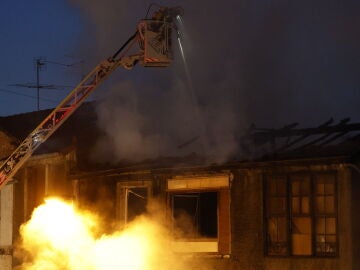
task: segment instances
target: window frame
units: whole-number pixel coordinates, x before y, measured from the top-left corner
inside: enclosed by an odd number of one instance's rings
[[[217,212],[217,238],[212,238],[201,237],[197,238],[184,238],[178,239],[173,242],[173,247],[175,247],[175,252],[196,253],[211,253],[229,255],[231,251],[230,233],[231,229],[230,214],[230,175],[225,175],[196,176],[179,176],[168,179],[167,184],[167,204],[169,207],[169,218],[172,219],[173,215],[172,202],[171,197],[177,194],[213,192],[217,194],[217,204],[216,208]]]
[[[179,192],[168,192],[168,197],[171,217],[173,229],[176,229],[176,219],[175,214],[176,210],[175,205],[175,198],[185,198],[196,199],[196,211],[197,217],[194,221],[194,227],[193,229],[197,231],[195,234],[191,234],[191,236],[187,235],[183,235],[178,239],[191,239],[195,241],[202,240],[206,240],[204,241],[217,239],[218,241],[219,235],[219,203],[220,191],[215,189],[213,190],[192,190]],[[201,225],[203,225],[204,220],[201,219],[201,213],[203,206],[201,205],[205,202],[202,199],[202,195],[208,193],[213,193],[216,197],[216,210],[215,208],[216,214],[216,236],[208,236],[200,235],[199,232],[201,232]]]
[[[116,218],[120,224],[120,225],[125,226],[129,223],[128,217],[129,208],[128,210],[129,190],[130,190],[134,188],[143,188],[147,190],[147,196],[146,201],[148,202],[152,197],[152,189],[153,191],[152,182],[150,181],[118,181],[116,184],[116,196],[117,200],[116,205]]]
[[[271,257],[308,257],[331,258],[336,258],[339,254],[339,240],[338,217],[338,181],[336,171],[318,172],[313,172],[305,171],[307,172],[264,174],[263,181],[263,203],[264,233],[264,255]],[[271,252],[270,235],[269,229],[271,217],[277,217],[270,209],[271,206],[270,201],[271,197],[270,184],[271,181],[282,181],[278,179],[285,179],[285,213],[281,216],[286,218],[285,225],[286,227],[284,231],[285,237],[285,251],[281,253],[277,253]],[[311,253],[307,254],[294,254],[293,247],[293,242],[292,238],[294,234],[292,233],[293,227],[292,223],[294,217],[310,217],[311,235],[310,233]],[[306,176],[309,180],[309,214],[293,213],[292,204],[292,199],[291,184],[296,178],[304,180]],[[316,238],[319,234],[316,227],[316,221],[319,217],[328,218],[334,218],[335,233],[331,234],[325,231],[324,236],[331,236],[335,238],[335,243],[329,242],[329,246],[333,246],[335,250],[333,253],[322,253],[317,250],[317,243]],[[315,192],[316,184],[322,181],[329,181],[323,177],[327,177],[333,183],[333,203],[334,208],[332,213],[319,213],[316,209],[315,198],[320,195]]]
[[[335,251],[333,255],[324,253],[323,255],[319,255],[315,254],[314,256],[319,257],[325,257],[327,258],[338,257],[339,253],[339,227],[338,200],[338,182],[335,171],[333,174],[334,188],[333,192],[334,196],[334,200],[333,204],[334,208],[333,213],[322,213],[316,212],[316,214],[314,210],[314,225],[313,225],[316,229],[315,219],[320,216],[320,217],[331,218],[335,218],[335,233],[331,235],[335,235]],[[314,252],[317,253],[316,246],[317,242],[316,241],[316,237],[318,233],[315,229],[314,233],[315,233],[314,242]],[[313,181],[313,189],[315,190],[315,181]],[[329,236],[330,234],[331,233],[326,234],[325,232],[324,236]],[[315,191],[314,193],[313,198],[317,197],[316,196]],[[322,174],[315,174],[314,176],[314,177]],[[327,173],[328,176],[331,173]],[[314,202],[314,206],[315,208],[315,204]],[[325,174],[324,172],[323,175]]]
[[[288,194],[289,193],[288,186],[288,179],[286,175],[266,175],[264,183],[264,211],[264,225],[265,223],[264,229],[265,251],[265,255],[272,256],[289,256],[289,248],[290,244],[289,239],[290,232],[289,231],[289,222],[290,218],[289,215],[289,211],[286,211],[288,208],[288,199],[289,201]],[[269,187],[268,182],[268,177],[282,177],[285,183],[285,195],[281,196],[276,194],[275,198],[283,197],[285,201],[285,212],[283,213],[269,213],[268,209],[270,206],[270,202],[268,202],[269,196],[268,197],[266,191]],[[277,245],[273,248],[280,249],[285,245],[285,252],[281,255],[269,254],[269,246],[268,242],[270,241],[270,237],[268,231],[270,226],[269,221],[270,216],[278,219],[281,218],[285,219],[285,232],[284,230],[285,237],[285,241],[276,241]],[[276,192],[278,191],[278,187],[276,187]]]

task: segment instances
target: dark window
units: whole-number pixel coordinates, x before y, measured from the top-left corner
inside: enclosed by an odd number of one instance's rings
[[[298,174],[295,175],[267,176],[264,187],[265,201],[266,240],[267,254],[283,256],[291,255],[298,256],[335,256],[337,249],[337,240],[336,225],[337,221],[336,206],[336,182],[334,174]]]
[[[133,221],[136,217],[146,213],[146,209],[148,193],[148,188],[146,187],[135,187],[131,188],[127,188],[127,222],[129,222]]]
[[[172,212],[176,228],[181,232],[181,237],[194,238],[202,237],[211,238],[216,238],[218,234],[218,224],[217,209],[218,199],[217,192],[201,192],[199,193],[194,193],[172,194],[171,196]]]

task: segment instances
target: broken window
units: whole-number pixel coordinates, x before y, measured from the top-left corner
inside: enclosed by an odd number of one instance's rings
[[[134,188],[128,187],[130,188],[126,188],[127,209],[126,222],[130,222],[134,220],[137,216],[144,214],[146,211],[146,207],[148,200],[148,188],[144,187],[132,187]]]
[[[229,179],[229,175],[217,175],[219,176],[199,177],[178,177],[168,180],[168,200],[174,227],[174,232],[176,239],[173,244],[173,247],[176,252],[214,252],[224,254],[230,254],[230,214]]]
[[[192,238],[206,237],[207,238],[216,238],[218,230],[217,225],[217,192],[202,192],[200,193],[187,193],[173,194],[171,195],[172,213],[176,228],[180,229],[182,236]]]
[[[120,222],[124,225],[132,221],[137,217],[147,212],[147,205],[151,192],[151,183],[146,181],[133,181],[131,182],[117,182],[117,199],[118,203],[117,210],[117,217]]]
[[[305,174],[273,176],[266,177],[265,188],[265,215],[267,227],[266,232],[266,239],[267,255],[320,256],[336,256],[337,241],[336,224],[337,217],[336,210],[336,187],[335,174],[316,174],[315,175]]]

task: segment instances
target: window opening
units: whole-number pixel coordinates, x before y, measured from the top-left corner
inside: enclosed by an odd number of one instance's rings
[[[181,237],[192,238],[198,238],[202,237],[209,238],[216,238],[218,234],[218,224],[217,205],[218,201],[217,196],[217,192],[201,192],[199,193],[193,193],[173,194],[171,197],[172,210],[175,227],[181,231]]]
[[[134,220],[136,217],[146,213],[146,208],[148,200],[148,188],[146,187],[133,187],[131,188],[126,188],[126,222],[130,222]]]

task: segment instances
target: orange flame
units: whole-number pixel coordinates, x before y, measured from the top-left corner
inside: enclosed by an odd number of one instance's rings
[[[27,256],[23,257],[24,262],[19,269],[26,270],[109,270],[115,269],[138,270],[186,269],[184,262],[169,249],[171,239],[167,230],[156,222],[147,217],[142,216],[124,230],[115,232],[110,235],[97,235],[97,219],[88,213],[81,212],[70,204],[57,199],[47,199],[46,203],[36,208],[30,221],[21,227],[22,247]]]

